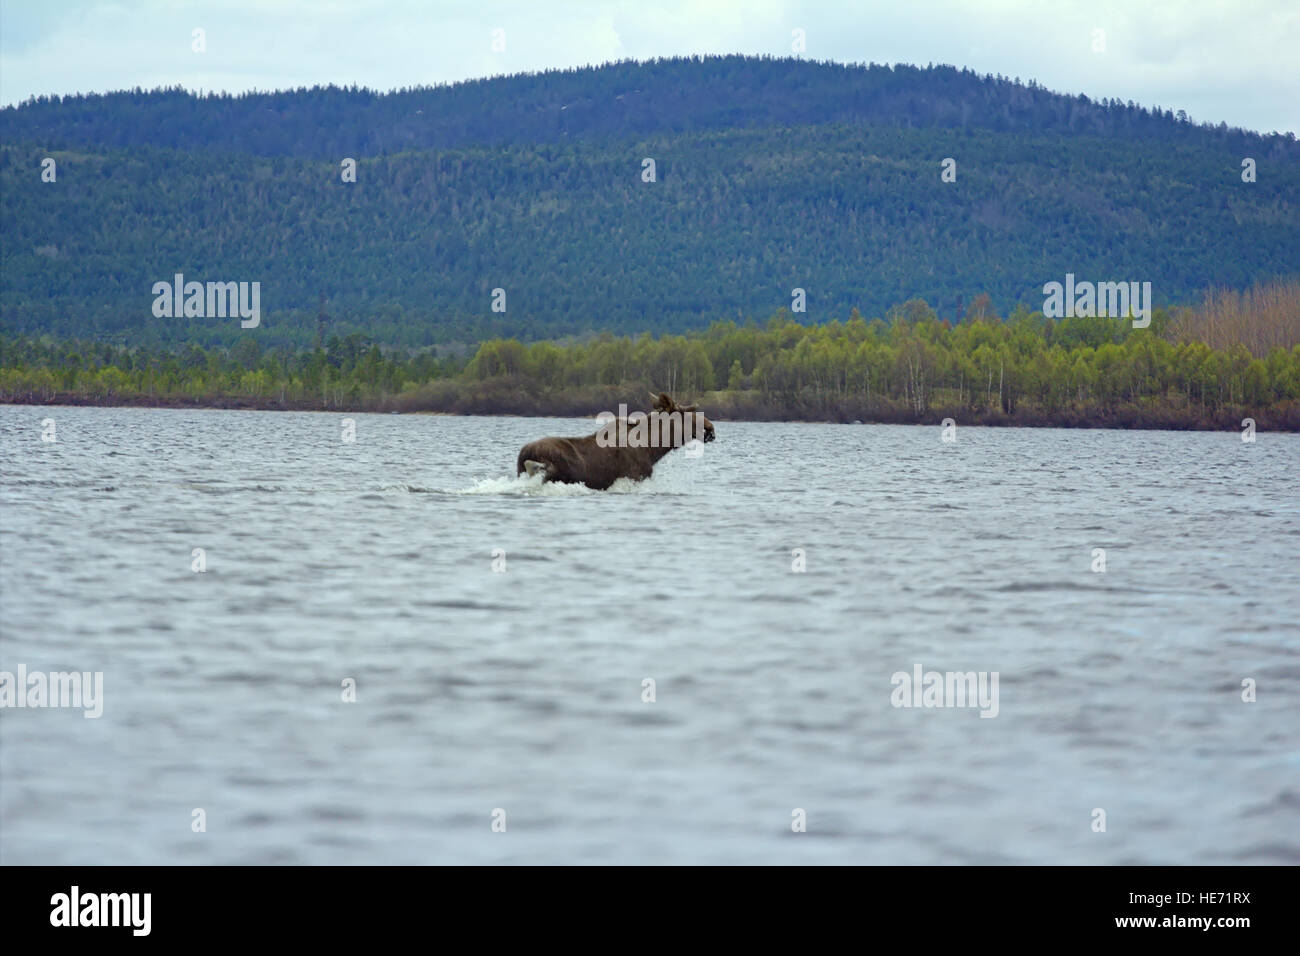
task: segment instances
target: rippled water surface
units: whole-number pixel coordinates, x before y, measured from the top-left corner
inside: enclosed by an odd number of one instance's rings
[[[7,863],[727,863],[1300,863],[1300,436],[1265,434],[1087,431],[961,428],[950,445],[935,427],[722,423],[700,459],[670,454],[650,481],[602,493],[511,478],[516,450],[533,437],[591,432],[591,421],[355,414],[356,442],[341,441],[342,414],[0,407],[0,670],[104,672],[103,716],[88,720],[76,709],[0,709],[0,861]],[[925,670],[999,673],[998,710],[891,707],[892,674]],[[56,442],[42,442],[42,419],[54,419]],[[791,832],[794,810],[806,813],[807,833]],[[346,678],[356,680],[356,702],[341,700]],[[192,832],[194,810],[204,810],[207,832]],[[1245,679],[1255,681],[1257,701],[1242,701]]]

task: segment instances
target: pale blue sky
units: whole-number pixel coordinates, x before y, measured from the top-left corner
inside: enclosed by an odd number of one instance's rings
[[[827,0],[456,0],[229,0],[213,3],[178,0],[0,0],[0,104],[14,104],[34,94],[83,92],[177,84],[193,89],[237,91],[355,83],[383,90],[506,73],[592,64],[617,59],[709,53],[791,54],[792,30],[805,30],[808,58],[855,62],[945,63],[1039,82],[1051,89],[1186,110],[1196,119],[1266,131],[1300,132],[1300,3],[1295,0],[1058,0]],[[206,31],[206,53],[192,51],[192,30]],[[494,29],[504,30],[505,52],[491,49]],[[1104,52],[1093,52],[1095,30],[1104,31]]]

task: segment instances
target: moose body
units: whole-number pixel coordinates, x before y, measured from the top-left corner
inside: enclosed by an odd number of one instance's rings
[[[650,477],[655,463],[675,447],[680,447],[695,436],[708,443],[714,440],[714,426],[705,416],[696,412],[696,405],[679,406],[666,394],[660,393],[643,423],[634,424],[627,419],[618,419],[608,422],[592,435],[574,438],[548,437],[527,444],[520,451],[517,460],[517,474],[542,475],[546,481],[581,483],[596,490],[606,490],[620,477],[638,480]]]

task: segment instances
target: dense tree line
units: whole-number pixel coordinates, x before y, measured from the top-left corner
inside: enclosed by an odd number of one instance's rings
[[[230,344],[240,337],[239,323],[211,318],[157,318],[151,312],[153,284],[181,272],[189,281],[260,281],[264,346],[300,349],[318,345],[318,335],[361,333],[384,345],[472,344],[494,336],[540,339],[594,333],[684,332],[719,319],[769,315],[802,287],[808,298],[803,321],[822,322],[853,309],[878,315],[893,302],[925,297],[943,318],[959,319],[974,296],[986,291],[1004,313],[1020,302],[1041,308],[1043,284],[1071,273],[1091,281],[1150,281],[1157,303],[1186,302],[1210,285],[1241,288],[1270,277],[1300,272],[1300,163],[1260,164],[1257,182],[1242,182],[1239,156],[1216,146],[1157,145],[1078,135],[828,125],[687,133],[648,139],[525,145],[360,158],[356,183],[343,183],[339,161],[157,149],[54,151],[58,180],[41,182],[44,146],[0,146],[0,318],[11,331],[163,347]],[[956,159],[956,182],[941,181],[941,160]],[[656,159],[656,182],[642,181],[644,157]],[[503,288],[505,312],[493,312],[493,292]]]
[[[1300,429],[1300,343],[1254,355],[1241,343],[1218,349],[1186,336],[1198,316],[1156,310],[1149,329],[1134,329],[1129,321],[1110,318],[1051,319],[1020,309],[1003,321],[985,298],[955,324],[940,319],[923,300],[912,300],[869,322],[854,311],[846,320],[804,326],[783,310],[763,324],[723,321],[689,335],[621,337],[607,333],[568,345],[497,338],[483,343],[468,361],[428,350],[385,349],[357,334],[329,339],[327,347],[298,353],[264,348],[251,334],[230,348],[190,346],[177,351],[17,337],[0,339],[0,400],[24,402],[180,403],[365,410],[423,410],[590,414],[624,401],[638,408],[649,388],[707,402],[714,417],[768,417],[925,422],[947,413],[962,421],[1190,427],[1225,426],[1248,414],[1265,427]],[[1269,293],[1300,311],[1300,282],[1275,285]],[[1234,320],[1219,314],[1218,335]]]

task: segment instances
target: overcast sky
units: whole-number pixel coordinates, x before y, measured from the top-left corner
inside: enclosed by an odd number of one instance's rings
[[[712,53],[792,55],[793,30],[804,30],[807,58],[846,62],[945,63],[1039,82],[1050,89],[1187,110],[1194,119],[1260,130],[1300,131],[1300,2],[1296,0],[967,0],[823,0],[388,0],[225,0],[213,3],[178,0],[4,0],[0,5],[0,104],[17,103],[31,95],[179,85],[192,89],[236,91],[354,83],[384,90],[507,73],[595,64],[617,59]],[[203,29],[206,51],[193,51],[195,29]],[[493,51],[494,30],[504,31],[504,52]]]

